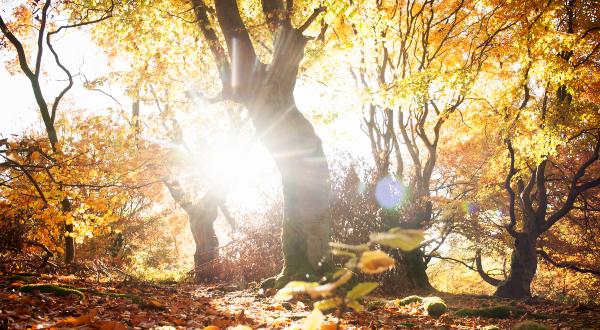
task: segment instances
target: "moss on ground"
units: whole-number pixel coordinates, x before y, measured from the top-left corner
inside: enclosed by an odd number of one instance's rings
[[[398,301],[398,305],[403,306],[411,304],[417,302],[421,303],[423,300],[423,298],[419,296],[415,295],[411,295],[411,296],[406,297]]]
[[[549,328],[544,325],[531,321],[522,321],[524,322],[517,323],[513,328],[513,330],[549,330],[547,329]]]
[[[376,299],[378,300],[371,300],[366,303],[366,306],[369,311],[380,309],[388,305],[388,302],[386,300],[380,299]]]
[[[437,297],[423,297],[415,295],[412,295],[395,301],[397,305],[402,306],[408,305],[414,303],[421,303],[424,310],[433,318],[437,318],[444,314],[448,309],[446,304],[441,298]]]
[[[21,292],[32,292],[37,291],[45,293],[52,293],[58,296],[67,296],[72,295],[77,297],[81,300],[85,299],[85,294],[81,291],[74,288],[61,285],[49,284],[26,284],[28,285],[23,285],[20,289]]]
[[[36,277],[32,275],[24,275],[14,274],[6,277],[7,280],[9,281],[13,281],[28,282],[34,280]]]
[[[447,309],[447,305],[446,304],[441,298],[437,297],[427,297],[422,299],[423,304],[423,308],[427,311],[428,315],[434,318],[438,318],[445,313],[446,313]]]

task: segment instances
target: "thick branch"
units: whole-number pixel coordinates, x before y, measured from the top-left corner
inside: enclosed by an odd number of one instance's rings
[[[579,180],[584,176],[588,168],[600,158],[600,131],[598,131],[597,141],[592,156],[581,165],[575,174],[571,182],[571,186],[566,200],[562,207],[552,214],[545,223],[541,231],[542,232],[547,230],[559,220],[569,213],[573,207],[575,201],[579,195],[590,189],[600,186],[600,177],[592,179],[591,180],[580,185],[578,185]]]
[[[40,22],[40,28],[38,32],[38,40],[37,44],[38,48],[37,56],[35,64],[35,70],[34,75],[35,73],[36,78],[39,78],[41,68],[41,64],[43,49],[43,38],[47,20],[47,15],[49,7],[51,3],[51,0],[47,0],[44,5],[42,11]]]
[[[246,86],[245,82],[252,78],[253,69],[258,60],[251,40],[247,29],[241,17],[237,2],[237,0],[215,0],[215,7],[219,24],[227,45],[228,52],[231,62],[231,87],[235,89],[241,86]]]
[[[538,165],[536,175],[536,191],[538,202],[538,207],[536,211],[536,217],[539,221],[543,221],[546,216],[548,204],[547,197],[547,193],[545,184],[546,182],[545,170],[547,162],[547,160],[544,160]]]
[[[498,286],[503,281],[494,278],[492,277],[483,270],[482,262],[481,257],[481,251],[477,250],[475,259],[476,263],[477,271],[483,280],[490,284],[494,286]]]
[[[163,182],[168,189],[171,195],[175,202],[181,206],[185,211],[189,213],[192,209],[192,203],[185,197],[185,193],[179,183],[175,181],[169,180],[164,180]]]
[[[555,267],[560,268],[564,268],[572,270],[581,273],[586,273],[595,275],[600,276],[600,270],[597,270],[582,268],[576,265],[571,263],[559,262],[555,260],[554,260],[544,251],[545,250],[539,249],[535,252],[546,261]]]
[[[291,8],[285,8],[283,0],[261,0],[262,7],[268,27],[273,32],[277,31],[280,26],[291,27],[290,14]]]
[[[301,25],[297,30],[301,33],[308,29],[310,26],[319,15],[327,9],[324,5],[314,9],[313,13],[309,17],[305,22],[305,23]]]
[[[42,93],[42,90],[37,75],[33,72],[28,64],[24,48],[20,41],[16,37],[7,27],[1,16],[0,17],[0,29],[17,51],[17,56],[19,60],[20,67],[31,83],[35,98],[45,125],[49,140],[53,150],[56,151],[55,146],[58,141],[57,135],[52,123],[46,101]]]
[[[226,55],[225,51],[219,40],[207,13],[207,7],[203,0],[191,0],[200,30],[206,41],[216,63],[220,78],[223,85],[223,94],[228,94],[228,91],[231,85],[230,79],[231,71],[231,67]]]
[[[513,177],[516,173],[515,164],[515,159],[514,150],[511,142],[509,138],[506,141],[509,153],[510,159],[510,168],[505,181],[504,186],[507,191],[509,195],[509,213],[510,221],[506,228],[510,235],[516,238],[518,234],[514,228],[516,225],[517,221],[515,209],[515,203],[516,195],[514,191],[511,186],[511,182]]]

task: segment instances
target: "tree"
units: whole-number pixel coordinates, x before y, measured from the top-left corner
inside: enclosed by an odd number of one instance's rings
[[[0,30],[16,50],[19,64],[22,71],[30,81],[37,105],[42,118],[53,153],[60,152],[57,145],[59,141],[55,124],[57,111],[60,101],[73,85],[73,77],[69,70],[60,62],[59,56],[52,46],[51,40],[52,36],[57,34],[64,30],[97,23],[110,18],[113,6],[98,9],[99,15],[95,12],[95,18],[89,17],[89,12],[79,21],[73,24],[63,25],[52,31],[46,33],[50,11],[54,10],[60,12],[62,8],[60,2],[52,7],[52,0],[47,0],[41,3],[37,1],[19,6],[15,11],[18,20],[32,20],[32,14],[22,14],[29,11],[38,12],[41,5],[41,12],[34,18],[40,23],[37,32],[37,50],[35,54],[35,64],[33,68],[28,64],[26,50],[22,43],[9,28],[0,15]],[[68,83],[55,98],[50,109],[44,96],[40,81],[40,75],[42,68],[42,56],[44,48],[44,36],[48,48],[51,52],[58,67],[67,75]],[[71,234],[73,230],[73,223],[65,223],[65,262],[70,265],[75,259],[75,241]],[[72,211],[71,201],[66,197],[61,202],[62,213],[68,213]],[[22,21],[15,24],[29,24],[29,22]]]
[[[593,4],[586,2],[567,1],[563,2],[535,2],[531,8],[526,8],[520,22],[520,28],[512,33],[515,43],[521,51],[503,60],[510,63],[519,63],[517,79],[512,87],[517,94],[507,93],[505,104],[501,97],[492,99],[503,107],[504,122],[499,132],[504,136],[509,155],[508,172],[503,186],[508,193],[508,224],[504,227],[513,240],[509,275],[503,282],[486,275],[482,268],[480,255],[477,256],[477,267],[484,280],[497,286],[496,295],[504,297],[531,297],[531,283],[536,273],[538,256],[553,261],[541,247],[543,238],[558,222],[567,217],[573,210],[587,212],[594,211],[594,206],[587,202],[587,195],[600,185],[600,179],[592,173],[597,166],[600,137],[598,130],[597,107],[591,94],[595,93],[597,82],[589,77],[590,72],[598,71],[597,54],[600,44],[592,35],[598,29],[595,22]],[[542,91],[534,94],[533,89]]]
[[[557,200],[561,200],[560,196],[553,196],[548,194],[548,174],[546,168],[550,160],[544,160],[535,168],[529,170],[527,185],[524,183],[523,176],[517,180],[516,191],[512,188],[513,179],[517,171],[515,167],[515,152],[510,140],[506,141],[510,159],[510,169],[506,178],[505,187],[509,195],[509,213],[510,221],[506,229],[514,239],[514,245],[511,259],[509,276],[503,281],[496,280],[483,274],[480,258],[478,255],[478,269],[487,282],[498,287],[495,294],[502,297],[531,297],[531,283],[536,273],[538,254],[548,260],[552,260],[544,250],[537,248],[539,238],[555,224],[569,213],[575,206],[578,199],[589,190],[600,186],[600,178],[588,173],[599,158],[600,146],[600,130],[595,138],[597,141],[590,156],[578,167],[570,181],[569,188],[561,192],[566,195],[562,205],[557,205]],[[521,211],[521,229],[516,229],[518,219],[516,211],[518,207]]]
[[[282,238],[283,242],[284,266],[275,286],[281,286],[291,279],[299,279],[319,273],[328,251],[330,219],[329,212],[329,174],[326,160],[321,143],[311,124],[296,107],[293,93],[300,64],[304,56],[304,49],[309,38],[303,34],[321,12],[325,11],[326,7],[318,7],[302,25],[294,28],[291,18],[295,9],[293,1],[271,0],[262,1],[262,13],[273,40],[274,49],[270,63],[263,63],[257,56],[248,30],[242,19],[237,0],[221,0],[215,2],[216,21],[225,40],[227,54],[216,33],[215,24],[210,20],[208,14],[211,9],[201,0],[192,0],[199,27],[210,48],[219,70],[222,86],[221,97],[243,104],[248,110],[257,134],[272,155],[282,176],[284,199],[284,221]]]
[[[365,10],[352,19],[352,26],[363,47],[360,52],[361,65],[359,69],[352,70],[355,80],[368,94],[363,129],[369,138],[377,173],[376,181],[392,175],[405,189],[406,200],[384,213],[384,230],[400,225],[412,229],[436,229],[440,236],[430,246],[397,255],[399,266],[393,271],[387,287],[400,286],[431,288],[426,273],[427,264],[431,257],[425,254],[425,249],[436,250],[444,241],[449,232],[451,219],[446,219],[446,224],[434,225],[441,212],[434,210],[432,195],[444,194],[444,188],[436,192],[433,186],[439,147],[445,127],[454,114],[464,108],[464,102],[470,96],[472,87],[490,53],[499,34],[514,25],[514,19],[500,15],[504,9],[503,4],[494,4],[483,10],[472,1],[452,1],[446,2],[424,1],[379,1],[375,4],[365,4]]]

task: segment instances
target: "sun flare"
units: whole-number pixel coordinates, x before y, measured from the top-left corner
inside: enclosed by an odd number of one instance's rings
[[[224,139],[223,141],[212,146],[202,152],[202,156],[197,159],[194,165],[200,170],[200,175],[205,178],[209,189],[216,189],[225,193],[229,202],[234,203],[249,209],[256,209],[262,204],[265,191],[273,189],[278,173],[271,157],[262,145],[255,141],[242,142],[231,139]]]

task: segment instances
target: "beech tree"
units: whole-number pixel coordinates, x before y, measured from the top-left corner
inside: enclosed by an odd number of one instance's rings
[[[52,37],[64,30],[94,24],[110,18],[113,4],[92,14],[88,12],[79,20],[73,23],[59,26],[50,32],[46,31],[50,23],[50,10],[59,13],[63,10],[62,3],[59,1],[53,5],[51,0],[29,3],[18,6],[15,12],[21,14],[16,17],[15,25],[31,24],[33,13],[38,12],[35,18],[38,24],[36,36],[35,60],[32,67],[28,62],[28,55],[22,42],[13,32],[0,15],[0,29],[5,37],[15,49],[20,68],[30,82],[35,100],[42,118],[51,148],[54,153],[60,152],[59,139],[55,122],[58,109],[60,102],[68,91],[73,87],[73,76],[67,67],[61,62],[58,54],[52,45]],[[50,106],[44,95],[40,79],[42,71],[42,57],[45,47],[51,52],[58,67],[67,75],[68,83],[56,96]],[[75,242],[72,234],[74,225],[68,221],[65,225],[65,260],[67,264],[73,263],[75,259]],[[72,204],[67,196],[61,202],[62,213],[66,214],[72,212]],[[46,44],[44,47],[44,39]]]
[[[589,2],[566,1],[562,2],[532,2],[531,7],[524,8],[519,20],[519,28],[511,32],[515,52],[501,59],[501,65],[489,72],[515,71],[512,83],[497,87],[505,96],[492,97],[492,102],[487,103],[494,113],[504,117],[497,128],[498,139],[502,139],[508,151],[508,161],[497,159],[494,170],[504,167],[508,173],[502,185],[508,194],[506,209],[508,223],[503,227],[510,236],[512,251],[508,275],[503,281],[487,275],[483,269],[480,254],[475,258],[477,269],[485,281],[497,287],[496,295],[504,297],[531,297],[531,284],[536,274],[539,257],[561,267],[543,249],[544,238],[559,221],[571,216],[571,212],[593,212],[595,205],[587,201],[600,183],[600,179],[594,174],[598,165],[599,134],[595,100],[596,80],[589,73],[598,71],[597,58],[600,45],[594,35],[598,29],[594,13],[598,10]],[[573,270],[579,269],[591,273],[596,271],[571,265]]]
[[[271,62],[265,63],[258,58],[250,35],[240,13],[240,9],[236,0],[215,0],[216,23],[210,20],[208,14],[211,9],[203,0],[192,0],[199,27],[210,48],[219,71],[222,86],[221,97],[243,104],[248,110],[257,134],[272,155],[281,173],[284,197],[283,243],[284,267],[275,285],[280,286],[292,279],[301,279],[319,273],[327,255],[330,227],[329,202],[329,173],[320,138],[316,134],[312,125],[297,108],[293,93],[300,64],[304,56],[304,48],[309,39],[303,34],[306,30],[326,8],[318,6],[302,25],[294,27],[291,20],[294,10],[294,1],[266,0],[261,2],[265,22],[273,39],[273,50]],[[215,31],[218,27],[225,40],[224,48]]]
[[[432,254],[444,241],[452,226],[451,218],[444,222],[440,221],[439,205],[435,211],[431,196],[441,193],[435,191],[434,178],[438,155],[438,146],[442,143],[444,131],[449,120],[464,107],[464,103],[486,60],[494,50],[493,46],[500,34],[515,24],[514,18],[502,14],[505,9],[503,4],[493,4],[483,11],[470,1],[379,1],[372,4],[365,4],[363,12],[352,19],[356,35],[365,47],[360,49],[361,63],[357,69],[351,69],[357,85],[368,93],[363,129],[369,138],[377,175],[376,182],[390,175],[406,188],[404,200],[392,210],[385,210],[383,224],[386,230],[398,225],[412,229],[436,229],[436,238],[427,246],[397,255],[399,266],[388,274],[387,289],[393,286],[431,288],[425,271]]]

